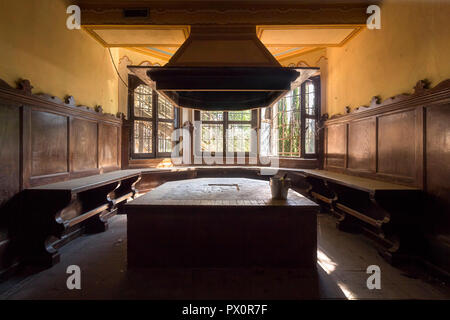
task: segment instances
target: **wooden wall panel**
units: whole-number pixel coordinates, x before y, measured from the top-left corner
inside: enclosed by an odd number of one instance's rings
[[[119,159],[120,157],[119,152],[120,148],[119,147],[120,143],[119,134],[119,128],[115,126],[101,124],[99,127],[99,164],[101,168],[115,167],[119,167]]]
[[[28,80],[21,80],[18,84],[18,88],[13,88],[0,79],[0,278],[5,270],[17,264],[6,256],[10,242],[8,235],[9,225],[16,214],[20,211],[22,190],[30,187],[97,174],[101,171],[98,167],[100,155],[98,146],[104,143],[102,158],[105,167],[110,166],[105,171],[120,169],[120,140],[122,119],[116,116],[103,113],[101,108],[94,109],[77,105],[73,97],[68,97],[63,101],[51,95],[43,94],[34,95],[31,90],[32,86]],[[106,128],[102,132],[102,142],[99,136],[99,127]]]
[[[341,168],[345,168],[346,148],[347,141],[346,137],[347,135],[346,130],[346,124],[340,124],[327,127],[326,136],[326,166],[329,167]]]
[[[98,133],[97,124],[96,122],[74,118],[71,121],[70,150],[71,148],[71,170],[76,172],[79,171],[85,171],[97,168],[98,154],[97,137]]]
[[[99,162],[102,156],[103,167],[108,167],[107,171],[120,168],[121,159],[120,154],[121,127],[122,121],[121,117],[103,113],[101,108],[94,109],[76,104],[74,98],[70,96],[63,101],[53,96],[45,94],[34,95],[31,91],[32,86],[27,79],[20,81],[17,89],[12,88],[0,79],[0,142],[2,146],[0,153],[0,159],[2,166],[0,170],[0,188],[5,186],[5,190],[0,189],[0,205],[2,201],[2,194],[14,194],[25,188],[101,173]],[[99,148],[103,143],[107,144],[102,148],[101,156]],[[9,163],[17,167],[12,168]]]
[[[68,172],[68,117],[34,110],[31,113],[31,176],[40,176],[64,172]]]
[[[430,166],[427,157],[431,157],[431,162],[435,159],[426,148],[444,149],[444,142],[433,142],[429,136],[428,130],[443,130],[448,124],[447,120],[438,120],[437,112],[445,113],[450,99],[450,80],[445,80],[430,90],[427,81],[419,81],[414,88],[414,94],[401,94],[390,98],[380,103],[379,98],[373,97],[370,106],[362,106],[347,114],[334,116],[325,122],[325,156],[324,161],[325,167],[350,174],[423,188],[430,182],[431,177],[427,177]],[[347,125],[347,136],[342,139],[343,128]],[[445,158],[442,154],[436,161]],[[432,129],[440,125],[440,129]],[[342,167],[343,162],[347,165]],[[432,134],[437,135],[438,131]],[[343,158],[347,161],[339,160]]]
[[[425,183],[428,201],[427,212],[429,219],[426,223],[430,226],[430,234],[428,237],[430,250],[428,251],[429,257],[433,264],[450,272],[450,102],[443,105],[437,105],[426,108],[426,183]]]
[[[20,109],[16,106],[10,104],[0,100],[0,206],[20,190]]]
[[[414,180],[416,175],[416,146],[415,142],[416,134],[416,113],[414,109],[386,115],[378,116],[378,173],[407,178]]]
[[[450,272],[450,130],[450,80],[445,80],[430,90],[427,81],[419,81],[416,85],[413,94],[401,94],[380,103],[378,98],[373,98],[370,106],[363,106],[348,114],[335,116],[325,122],[325,134],[330,133],[324,141],[329,151],[325,153],[324,164],[336,164],[336,154],[345,148],[346,139],[337,139],[338,126],[348,126],[347,168],[338,170],[345,173],[403,184],[421,188],[427,200],[424,209],[426,219],[423,220],[423,228],[427,242],[427,260],[431,265],[438,266],[437,270]],[[331,170],[336,167],[326,166]],[[332,146],[335,142],[339,146]]]
[[[426,113],[426,173],[426,186],[427,191],[433,198],[434,203],[438,212],[448,212],[448,214],[437,218],[442,222],[441,227],[446,225],[450,232],[450,103],[443,106],[434,106],[427,108]]]
[[[348,169],[355,170],[371,172],[375,172],[376,168],[376,119],[374,118],[354,121],[349,123],[348,132]]]

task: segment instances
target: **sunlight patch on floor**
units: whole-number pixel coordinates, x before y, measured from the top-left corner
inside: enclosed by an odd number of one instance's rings
[[[338,280],[337,284],[348,300],[356,300],[357,298],[353,292],[349,290],[349,289],[346,285],[339,281]]]
[[[328,274],[330,274],[336,269],[337,265],[337,264],[328,257],[324,252],[319,249],[317,251],[317,262],[322,269]]]

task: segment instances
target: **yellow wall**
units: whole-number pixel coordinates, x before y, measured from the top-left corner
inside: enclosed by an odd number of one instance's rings
[[[119,48],[118,53],[119,58],[118,69],[120,74],[123,81],[128,84],[128,77],[129,71],[127,68],[128,65],[154,65],[157,63],[162,66],[166,64],[167,61],[153,57],[125,48]],[[118,85],[118,111],[128,116],[128,89],[121,80]]]
[[[66,25],[66,9],[69,3],[63,0],[0,0],[0,77],[12,86],[20,78],[29,79],[34,87],[33,93],[44,92],[62,98],[67,95],[74,96],[76,103],[93,107],[98,104],[103,107],[104,112],[116,114],[118,107],[118,86],[117,75],[112,64],[109,52],[82,30],[67,30]],[[118,49],[112,49],[113,56],[117,64],[118,58]]]
[[[135,65],[139,65],[145,62],[147,62],[153,65],[157,63],[162,66],[166,64],[168,62],[165,60],[161,59],[137,52],[130,49],[124,48],[119,48],[119,54],[120,58],[127,56],[134,66]]]
[[[303,62],[304,63],[310,67],[315,67],[319,66],[317,64],[322,57],[326,57],[326,48],[320,48],[313,50],[300,55],[287,58],[279,61],[282,65],[283,66],[290,66],[288,65],[293,64],[296,66]]]
[[[431,81],[433,86],[450,77],[450,65],[449,61],[450,53],[450,1],[444,0],[401,1],[395,0],[385,0],[381,8],[382,30],[364,30],[346,45],[340,48],[327,48],[328,68],[327,95],[327,112],[331,115],[345,112],[345,106],[356,107],[369,104],[370,99],[376,95],[380,95],[382,100],[401,93],[411,93],[413,87],[418,80],[426,78]]]

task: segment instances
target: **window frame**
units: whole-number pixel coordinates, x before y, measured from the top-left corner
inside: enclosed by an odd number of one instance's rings
[[[301,132],[300,136],[301,138],[301,157],[307,159],[312,159],[318,157],[318,152],[319,140],[317,134],[315,136],[315,144],[314,153],[306,153],[306,119],[313,119],[315,122],[315,134],[317,131],[317,126],[320,115],[321,109],[321,97],[320,76],[318,75],[310,78],[302,83],[301,88],[301,126],[300,124]],[[306,113],[306,85],[308,82],[312,82],[314,86],[314,104],[315,108],[314,111],[314,115],[310,115]]]
[[[306,153],[306,119],[314,119],[317,133],[317,125],[320,117],[321,109],[321,88],[320,75],[317,75],[308,79],[301,84],[300,89],[300,152],[299,156],[281,156],[272,154],[268,156],[278,156],[279,158],[292,159],[314,159],[318,158],[319,138],[316,133],[315,140],[315,153]],[[311,81],[314,85],[314,107],[315,105],[314,115],[308,115],[306,112],[306,98],[305,100],[306,92],[306,84]],[[278,121],[278,111],[276,109],[280,100],[270,107],[270,114],[271,120],[269,142],[269,150],[273,151],[273,144],[278,142],[278,136],[275,140],[273,136],[274,121]],[[259,120],[262,124],[262,108],[259,114]],[[260,154],[261,148],[259,145],[258,150],[258,154]],[[258,134],[258,139],[261,139],[260,134]]]
[[[283,134],[287,126],[284,122],[280,128],[279,125],[279,113],[280,115],[279,107],[279,103],[284,100],[286,96],[279,100],[272,107],[272,128],[275,129],[278,134],[276,140],[272,140],[272,143],[276,143],[277,156],[281,158],[289,158],[293,159],[298,158],[302,158],[301,142],[302,138],[301,133],[301,129],[302,107],[301,102],[302,98],[301,93],[301,88],[298,88],[297,96],[299,101],[298,102],[298,107],[297,111],[287,111],[286,108],[287,102],[286,104],[281,112],[282,114],[282,118],[285,118],[288,114],[288,112],[292,112],[290,117],[293,117],[296,113],[299,120],[298,126],[300,131],[298,137],[298,155],[285,155],[287,154],[280,155],[279,145],[280,141],[280,129]],[[289,140],[291,147],[292,145],[292,130],[290,139],[285,138],[282,134],[283,147],[285,145],[285,141]],[[292,92],[292,96],[289,95],[291,91],[288,92],[287,96],[293,98],[297,89],[293,89]],[[288,152],[291,154],[293,152]],[[292,151],[292,147],[290,148]]]
[[[128,75],[128,113],[131,124],[129,153],[131,159],[141,159],[162,158],[171,156],[171,152],[158,152],[158,126],[160,122],[173,123],[174,129],[175,131],[179,127],[180,123],[179,114],[179,108],[173,106],[174,110],[174,119],[167,119],[159,118],[158,113],[159,101],[160,95],[151,87],[152,95],[152,118],[146,117],[135,116],[134,109],[134,101],[135,89],[140,85],[148,85],[134,75]],[[136,153],[134,149],[135,147],[135,121],[143,121],[152,123],[152,153]],[[168,98],[163,97],[164,99]]]
[[[211,110],[195,110],[194,117],[194,121],[200,121],[201,125],[206,124],[221,124],[223,127],[222,148],[222,152],[210,152],[211,156],[223,156],[227,154],[228,141],[227,136],[227,129],[230,124],[249,124],[251,127],[251,129],[255,129],[257,127],[258,113],[258,109],[250,109],[251,113],[251,120],[247,121],[229,120],[228,113],[231,112],[248,111],[246,110],[233,110],[229,111]],[[201,112],[208,112],[211,111],[215,111],[222,112],[222,121],[201,120]],[[248,157],[252,150],[241,153],[243,152],[229,152],[229,154],[232,153],[235,158],[238,153],[245,154],[245,157]],[[203,151],[200,146],[200,153],[209,152],[210,151]]]

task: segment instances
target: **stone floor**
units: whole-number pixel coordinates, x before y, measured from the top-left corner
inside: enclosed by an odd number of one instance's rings
[[[334,218],[328,215],[322,214],[318,216],[318,269],[316,277],[305,276],[301,270],[279,269],[275,270],[257,269],[248,270],[224,269],[176,269],[126,270],[126,216],[116,216],[110,220],[110,229],[105,233],[83,236],[73,241],[61,249],[61,262],[50,269],[30,275],[25,271],[0,285],[0,299],[450,299],[450,288],[445,284],[428,276],[418,269],[402,270],[390,266],[379,255],[370,240],[361,235],[344,233],[336,230]],[[66,270],[69,265],[78,265],[81,269],[81,290],[68,290],[66,284],[67,276]],[[379,265],[381,272],[381,289],[369,290],[366,285],[367,276],[366,270],[369,265]]]

